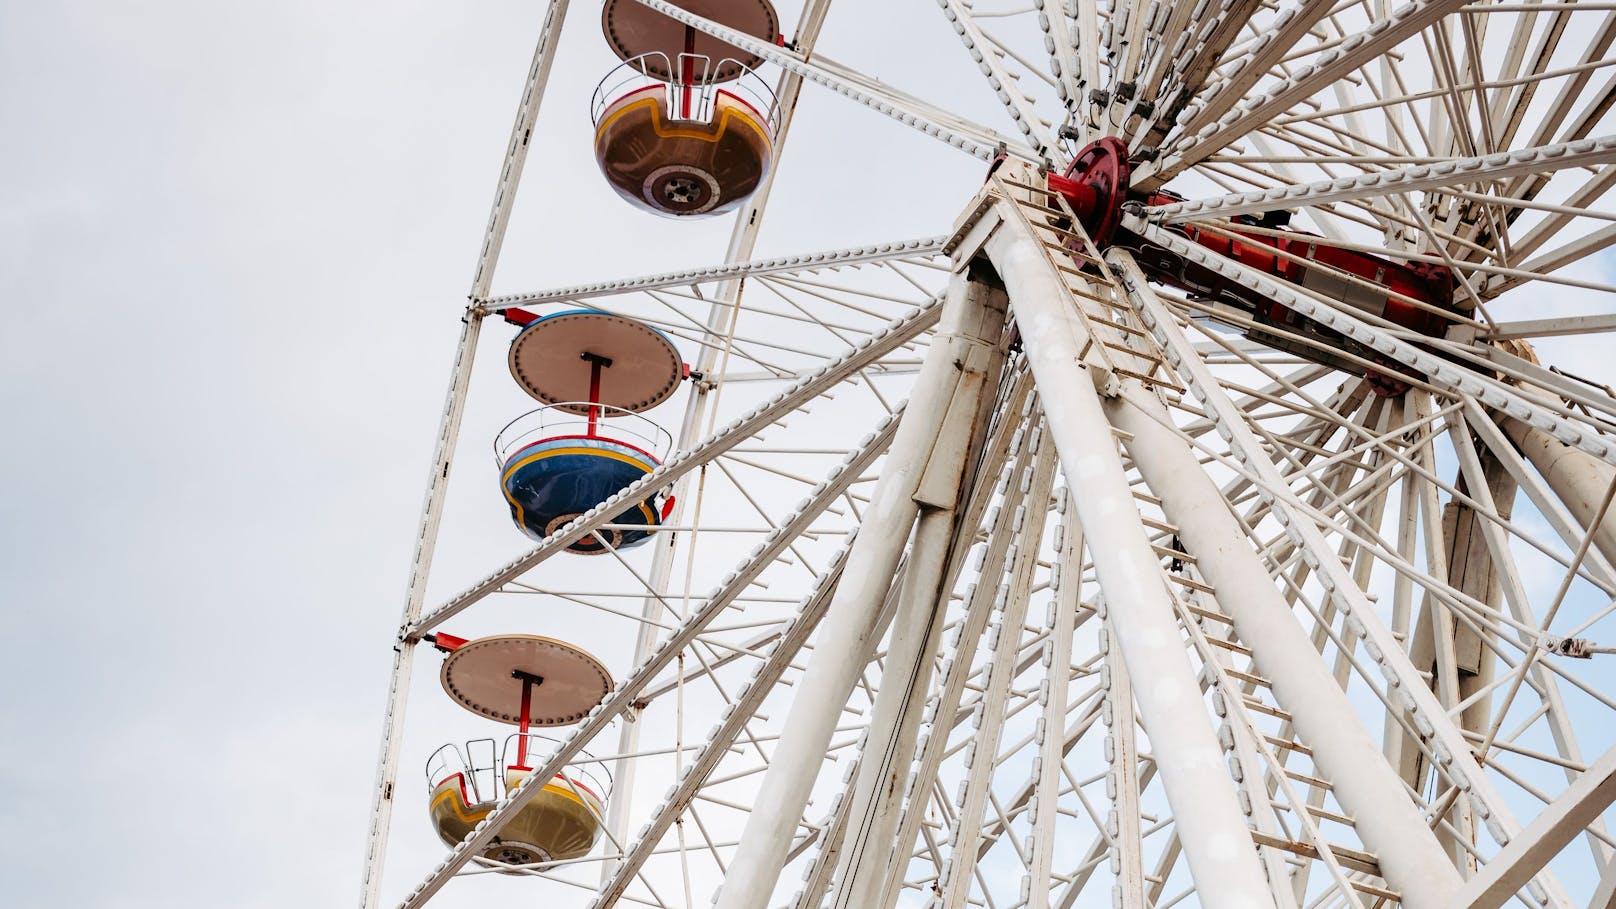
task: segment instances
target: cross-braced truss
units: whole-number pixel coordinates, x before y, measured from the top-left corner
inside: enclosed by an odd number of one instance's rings
[[[914,4],[913,17],[938,16],[959,45],[925,48],[982,76],[981,98],[926,100],[819,46],[830,4],[809,0],[786,44],[755,40],[661,0],[636,0],[779,67],[777,144],[786,149],[800,96],[826,92],[936,139],[939,156],[1005,157],[945,235],[808,254],[755,257],[771,187],[743,206],[719,264],[545,291],[493,290],[495,272],[569,2],[550,0],[513,132],[457,349],[390,686],[362,904],[539,900],[582,906],[859,907],[1352,907],[1610,906],[1616,903],[1616,841],[1600,819],[1616,793],[1616,514],[1616,401],[1597,355],[1616,318],[1602,254],[1616,239],[1616,212],[1600,209],[1616,176],[1616,4],[1554,0],[1226,0]],[[514,558],[485,557],[474,578],[443,598],[427,597],[453,465],[496,415],[469,405],[473,361],[498,315],[576,303],[655,326],[691,361],[674,453],[653,473]],[[410,867],[430,847],[411,767],[425,738],[406,737],[405,707],[428,635],[470,629],[572,635],[608,659],[617,685],[445,859]],[[1296,283],[1187,235],[1232,241],[1310,233],[1310,245],[1449,270],[1455,297],[1434,334],[1344,301],[1374,281],[1305,257],[1311,279]],[[513,867],[473,861],[548,780],[585,760],[614,771],[601,842],[581,859]],[[1046,176],[1105,136],[1128,148],[1135,196],[1120,216],[1130,242],[1098,244]],[[667,486],[677,504],[647,546],[621,553],[605,542],[621,504]],[[1146,259],[1165,250],[1272,311],[1158,284]],[[584,562],[565,548],[592,534],[608,551]],[[878,201],[848,199],[849,215],[879,221]],[[1291,228],[1252,216],[1291,210]]]

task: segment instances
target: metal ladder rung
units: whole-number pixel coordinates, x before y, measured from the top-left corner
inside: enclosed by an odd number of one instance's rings
[[[1234,642],[1225,640],[1208,635],[1205,638],[1210,645],[1236,653],[1248,656],[1252,655],[1252,651],[1244,646]]]
[[[1231,668],[1225,668],[1224,672],[1233,678],[1266,688],[1271,690],[1272,686],[1269,680],[1260,676]]]
[[[1380,876],[1380,869],[1377,857],[1371,853],[1346,847],[1330,844],[1328,849],[1342,867]],[[1284,839],[1253,830],[1252,835],[1253,839],[1258,845],[1274,848],[1307,858],[1318,859],[1322,857],[1320,851],[1310,843]]]
[[[1077,298],[1109,307],[1110,303],[1108,299],[1086,291],[1071,287],[1069,282],[1065,284],[1066,288],[1071,295]],[[1084,310],[1084,315],[1089,318],[1095,318],[1094,314]]]
[[[1081,243],[1085,238],[1067,228],[1054,223],[1050,223],[1049,218],[1053,216],[1069,223],[1070,219],[1064,213],[1057,210],[1045,208],[1032,203],[1022,202],[1022,207],[1033,211],[1037,215],[1027,218],[1033,225],[1034,230],[1052,233],[1066,241],[1075,241]],[[1090,258],[1079,249],[1073,249],[1063,244],[1062,249]],[[1040,218],[1043,223],[1037,223]]]
[[[1359,880],[1348,880],[1349,885],[1354,889],[1369,895],[1376,896],[1388,901],[1401,902],[1400,893]]]
[[[1016,203],[1024,208],[1033,209],[1053,216],[1065,219],[1069,219],[1070,216],[1064,211],[1055,207],[1051,207],[1026,199],[1018,199]],[[1049,195],[1054,195],[1053,191],[1049,191]]]
[[[1165,361],[1153,355],[1142,352],[1124,343],[1107,341],[1101,341],[1107,348],[1118,351],[1151,363],[1156,367],[1165,366]],[[1089,316],[1092,321],[1102,321],[1091,315]]]
[[[1100,263],[1086,254],[1059,243],[1054,243],[1046,239],[1039,240],[1047,249],[1056,250],[1070,257],[1097,265]],[[1047,225],[1041,228],[1034,226],[1035,230],[1046,230],[1060,234],[1059,229]]]
[[[1188,393],[1186,388],[1165,379],[1128,370],[1121,367],[1115,367],[1114,371],[1119,374],[1170,389],[1182,395]]]
[[[1168,579],[1190,589],[1209,594],[1215,593],[1215,589],[1203,583],[1180,575],[1170,574]],[[1208,617],[1227,622],[1232,621],[1221,614],[1200,609],[1196,614],[1204,614]],[[1197,612],[1197,607],[1189,606],[1192,612]]]
[[[1325,780],[1295,771],[1287,768],[1285,771],[1287,777],[1296,781],[1301,782],[1319,789],[1332,789],[1331,785]]]
[[[1278,708],[1270,706],[1258,700],[1242,696],[1241,700],[1248,709],[1275,717],[1289,723],[1293,719],[1288,713]]]
[[[1264,740],[1274,747],[1292,751],[1298,754],[1308,757],[1312,757],[1312,752],[1309,747],[1293,740],[1282,739],[1275,737],[1264,735]]]
[[[1070,266],[1057,261],[1055,265],[1057,269],[1066,273],[1083,277],[1092,280],[1093,276],[1081,269]]]
[[[1154,518],[1147,518],[1142,513],[1138,521],[1144,521],[1144,527],[1154,527],[1159,531],[1163,531],[1169,534],[1178,535],[1178,527],[1174,526],[1166,521],[1158,521]],[[1190,561],[1196,560],[1193,555],[1162,547],[1157,547],[1162,552],[1172,555],[1178,556],[1181,560]]]
[[[1143,338],[1150,338],[1149,334],[1142,330],[1113,320],[1109,318],[1096,315],[1090,313],[1089,318],[1093,321],[1098,322],[1128,334]]]
[[[1191,603],[1185,603],[1185,608],[1193,614],[1201,617],[1220,622],[1226,625],[1232,626],[1233,622],[1232,618],[1222,613],[1197,606]],[[1175,580],[1189,580],[1183,579],[1175,578]]]
[[[1355,821],[1348,817],[1314,806],[1307,806],[1308,813],[1319,819],[1332,821],[1350,827],[1355,827]]]

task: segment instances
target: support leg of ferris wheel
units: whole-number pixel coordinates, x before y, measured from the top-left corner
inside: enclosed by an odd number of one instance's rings
[[[900,856],[922,836],[922,823],[930,812],[931,800],[926,791],[934,782],[948,744],[951,719],[958,716],[973,662],[970,658],[987,630],[991,609],[1015,534],[1014,518],[1026,496],[1019,478],[1027,474],[1032,459],[1027,442],[1030,377],[1022,371],[1001,403],[1001,422],[982,457],[982,465],[1005,463],[997,481],[1002,487],[1002,497],[977,568],[978,580],[966,592],[964,617],[952,639],[952,655],[929,708],[932,720],[910,776],[909,796],[891,840],[895,856],[880,873],[883,897],[878,901],[862,904],[861,909],[892,909],[897,904],[908,863]],[[993,490],[994,478],[979,469],[977,494]],[[843,881],[842,886],[855,893],[872,893],[871,885],[855,880]],[[1062,736],[1063,722],[1051,736],[1065,746],[1072,737]],[[864,865],[855,874],[864,877],[878,870]],[[971,526],[980,516],[968,511],[964,526]]]
[[[897,827],[902,800],[939,644],[948,590],[943,586],[955,528],[955,509],[923,510],[916,525],[913,557],[904,576],[882,676],[852,788],[847,827],[837,848],[836,889],[829,904],[836,909],[876,905],[885,876],[888,851]]]
[[[724,260],[727,266],[751,259],[802,85],[802,77],[789,71],[783,75],[776,93],[777,101],[774,166],[737,215]],[[671,575],[678,535],[664,534],[658,537],[647,584],[657,595],[647,596],[642,603],[641,617],[633,657],[636,666],[648,656],[655,643],[655,623]],[[700,352],[693,371],[710,376],[740,300],[741,279],[724,282],[708,310]],[[638,761],[620,758],[613,767],[617,794],[608,807],[606,831],[619,841],[625,840]],[[699,441],[702,423],[714,403],[709,385],[694,383],[674,449],[682,451]],[[795,44],[806,54],[812,51],[827,14],[830,0],[814,0],[804,10]],[[636,710],[626,715],[619,733],[618,754],[637,753],[640,727]],[[685,509],[692,504],[688,477],[675,488],[676,510],[669,520],[678,525]],[[600,879],[603,885],[613,877],[618,861],[601,862]]]
[[[975,538],[959,534],[963,527],[977,527],[998,474],[987,466],[997,464],[1011,438],[1022,439],[1018,411],[1003,410],[1000,424],[980,451],[973,445],[961,477],[963,481],[953,507],[938,504],[945,495],[929,496],[932,507],[924,508],[917,523],[912,557],[894,623],[887,658],[848,806],[849,823],[842,843],[836,845],[835,890],[828,904],[835,909],[868,909],[881,905],[891,868],[907,864],[899,857],[913,840],[912,834],[892,854],[903,811],[922,714],[926,713],[932,665],[937,661],[947,600]],[[970,309],[1003,312],[1005,299],[999,290],[955,276],[963,286]],[[973,423],[986,429],[992,416],[993,395],[980,395]],[[1018,379],[1006,401],[1018,401],[1027,383]],[[997,375],[1003,359],[996,357],[986,374]],[[934,721],[942,707],[932,708]]]
[[[483,315],[477,305],[489,292],[554,55],[554,50],[568,6],[568,0],[549,0],[513,127],[469,295],[472,302],[466,311],[453,365],[419,528],[400,629],[408,629],[420,619]],[[400,633],[391,670],[361,886],[360,908],[370,909],[378,904],[395,794],[403,724],[411,679],[415,640]]]
[[[1214,482],[1198,464],[1195,454],[1173,429],[1170,415],[1153,393],[1136,380],[1125,379],[1121,396],[1106,407],[1114,425],[1133,436],[1127,444],[1129,453],[1200,569],[1265,678],[1270,679],[1276,699],[1291,714],[1301,739],[1314,749],[1314,760],[1355,822],[1355,829],[1367,847],[1378,856],[1384,877],[1411,909],[1444,907],[1463,882],[1368,731],[1354,719],[1354,708],[1303,630]],[[1170,339],[1169,353],[1192,349],[1162,308],[1128,251],[1114,250],[1108,256],[1136,307],[1155,309],[1158,330]]]
[[[1087,334],[1072,307],[1069,291],[1050,268],[1041,244],[1011,211],[1005,214],[982,247],[1007,288],[1030,367],[1040,389],[1060,391],[1058,400],[1050,394],[1045,419],[1068,483],[1083,490],[1076,503],[1101,589],[1107,601],[1109,625],[1131,675],[1153,681],[1134,690],[1140,716],[1156,753],[1174,755],[1158,767],[1202,905],[1213,909],[1273,906],[1268,883],[1203,703],[1200,686],[1184,652],[1172,601],[1130,489],[1113,432],[1085,362]],[[976,251],[967,247],[954,255],[968,257]]]
[[[1064,504],[1058,534],[1059,569],[1052,579],[1054,616],[1044,658],[1048,670],[1041,727],[1037,728],[1039,754],[1037,790],[1030,809],[1034,831],[1030,838],[1027,883],[1027,909],[1050,909],[1050,882],[1053,869],[1061,769],[1065,758],[1063,735],[1070,690],[1065,678],[1071,663],[1076,614],[1081,604],[1083,535],[1070,489],[1060,491]],[[1112,773],[1118,805],[1136,804],[1138,789],[1137,756],[1133,746],[1133,710],[1131,694],[1114,685],[1107,695],[1113,699],[1111,713],[1113,725],[1126,722],[1126,727],[1117,732]],[[1140,909],[1141,900],[1132,900],[1129,894],[1143,892],[1143,875],[1136,847],[1118,854],[1121,902],[1118,909]],[[1131,824],[1126,807],[1118,811],[1119,824]],[[1120,838],[1118,844],[1137,846],[1138,842]],[[1138,824],[1138,812],[1132,812],[1132,825]]]
[[[773,890],[839,714],[882,629],[876,626],[880,607],[922,504],[936,508],[952,508],[957,500],[967,453],[981,430],[978,419],[980,399],[997,376],[1003,355],[999,346],[1005,321],[1001,295],[969,292],[966,282],[951,282],[940,321],[844,569],[818,638],[836,645],[816,648],[796,693],[779,740],[716,903],[718,909],[762,909]],[[925,560],[924,553],[911,553],[911,563]]]

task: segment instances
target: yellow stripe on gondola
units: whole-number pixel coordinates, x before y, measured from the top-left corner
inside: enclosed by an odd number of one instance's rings
[[[653,96],[627,105],[604,119],[597,125],[596,142],[610,125],[630,112],[642,107],[653,107],[652,129],[659,138],[691,138],[715,143],[728,126],[727,121],[733,117],[739,119],[758,134],[766,144],[773,144],[766,130],[750,113],[734,107],[723,107],[713,132],[685,127],[665,127],[661,111],[661,99]],[[736,100],[736,104],[744,104]]]
[[[485,818],[492,808],[485,808],[480,811],[463,809],[464,801],[457,797],[459,793],[458,788],[451,786],[434,797],[429,806],[429,810],[435,811],[441,803],[446,801],[451,803],[451,808],[457,819],[463,822],[473,826]]]
[[[529,456],[508,466],[502,475],[502,483],[508,481],[514,472],[534,462],[555,456],[580,454],[604,457],[638,467],[648,473],[654,468],[648,467],[642,460],[607,449],[590,447],[570,447],[545,450]]]
[[[530,464],[548,457],[569,454],[580,454],[604,457],[639,467],[648,474],[655,468],[648,468],[644,462],[632,457],[606,449],[587,447],[570,447],[546,450],[527,457],[509,466],[502,475],[502,492],[515,513],[517,522],[525,526],[525,508],[513,498],[506,484],[512,475],[518,470]],[[652,526],[657,523],[657,516],[655,511],[643,501],[636,503],[647,523]]]
[[[467,806],[459,796],[458,787],[451,786],[438,793],[431,801],[429,811],[435,811],[443,802],[448,802],[450,808],[457,819],[466,824],[473,826],[485,819],[492,809],[487,807],[479,810]],[[587,802],[569,787],[550,782],[543,787],[543,792],[556,794],[566,798],[593,814],[597,814],[602,810],[599,801],[592,798]],[[507,786],[508,791],[515,789],[516,783]]]

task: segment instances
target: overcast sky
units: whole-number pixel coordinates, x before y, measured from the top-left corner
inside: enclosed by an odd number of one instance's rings
[[[1,747],[12,784],[0,807],[0,866],[8,908],[345,905],[355,898],[388,659],[449,360],[498,165],[543,3],[226,3],[0,3],[0,286],[8,319],[0,340],[5,445],[0,446],[0,596],[7,633]],[[533,288],[720,260],[728,223],[678,224],[634,213],[609,194],[589,161],[588,95],[614,61],[599,37],[597,4],[576,2],[498,288]],[[767,234],[760,252],[811,250],[945,232],[982,166],[865,111],[852,110],[847,131],[802,129],[777,199],[802,213]],[[826,42],[853,57],[879,52],[879,34],[832,25]],[[876,222],[849,206],[882,186],[914,197]],[[955,181],[951,191],[911,193],[929,172]],[[494,564],[493,557],[446,569],[469,577]],[[857,136],[867,128],[884,143],[878,156]],[[408,805],[399,822],[425,823]]]

